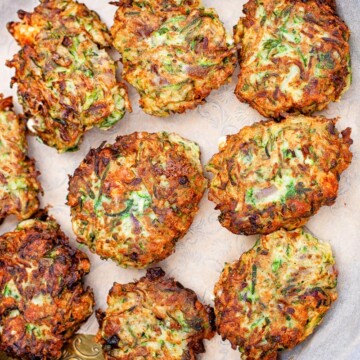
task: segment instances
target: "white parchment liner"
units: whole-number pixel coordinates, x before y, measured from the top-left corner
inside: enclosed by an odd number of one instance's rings
[[[338,0],[338,10],[352,31],[351,43],[352,47],[353,84],[340,103],[332,104],[323,114],[329,117],[342,117],[337,126],[341,130],[348,126],[352,127],[354,143],[351,149],[354,154],[352,165],[342,176],[337,202],[331,207],[325,207],[308,222],[308,227],[318,238],[331,242],[339,271],[338,300],[314,335],[295,349],[284,353],[282,359],[315,360],[360,360],[360,234],[360,141],[359,137],[360,123],[360,0]],[[240,128],[263,118],[255,111],[238,101],[233,93],[235,87],[237,70],[232,83],[211,94],[204,105],[185,114],[172,116],[166,119],[152,117],[143,113],[137,105],[138,97],[134,90],[130,88],[130,96],[134,110],[132,114],[127,114],[111,131],[105,132],[96,129],[87,133],[79,152],[58,155],[56,151],[37,142],[33,137],[29,139],[30,155],[36,158],[38,168],[42,174],[40,178],[45,192],[42,202],[43,206],[52,205],[50,212],[58,221],[75,246],[68,208],[65,204],[68,184],[68,175],[72,173],[91,147],[97,147],[104,139],[112,143],[118,134],[127,134],[137,131],[163,131],[175,132],[200,144],[204,165],[217,150],[218,140],[221,136],[237,132]],[[188,234],[178,243],[175,253],[160,264],[168,274],[195,291],[204,302],[213,303],[213,287],[225,262],[233,261],[254,244],[255,237],[236,236],[220,226],[217,220],[218,213],[207,199],[207,193],[201,203],[201,208]],[[5,67],[5,60],[11,58],[19,48],[6,29],[6,22],[17,19],[16,15],[17,9],[32,10],[38,1],[30,0],[0,0],[0,92],[17,97],[14,89],[10,90],[9,85],[13,71]],[[86,277],[86,283],[93,287],[98,307],[105,308],[107,294],[114,281],[126,283],[143,275],[144,271],[120,268],[110,261],[104,261],[87,251],[92,263],[91,273]],[[242,13],[243,0],[204,0],[205,7],[215,7],[226,27],[230,32]],[[212,341],[206,343],[207,353],[200,356],[200,360],[239,360],[239,352],[232,350],[228,342],[223,342],[217,335]],[[82,0],[92,9],[98,12],[107,25],[111,25],[116,8],[108,4],[106,0]],[[81,329],[82,333],[97,333],[97,323],[93,315]],[[0,228],[0,234],[13,229],[16,223],[16,219],[10,218]],[[18,104],[15,108],[20,111]],[[116,52],[112,52],[117,59]]]

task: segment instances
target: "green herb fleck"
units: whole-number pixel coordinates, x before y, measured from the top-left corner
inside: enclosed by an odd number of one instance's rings
[[[263,47],[264,50],[268,50],[269,52],[273,49],[280,45],[281,43],[281,39],[269,39],[264,42]]]
[[[281,266],[283,262],[282,259],[276,259],[272,264],[272,270],[273,272],[277,272]]]
[[[256,283],[257,279],[257,267],[254,263],[252,266],[252,276],[251,289],[251,293],[254,294],[255,292]]]
[[[255,205],[256,201],[253,188],[249,188],[251,189],[247,189],[245,196],[245,201],[248,205],[249,204]]]
[[[169,29],[165,27],[160,28],[157,32],[159,35],[162,35],[170,31],[169,30]]]

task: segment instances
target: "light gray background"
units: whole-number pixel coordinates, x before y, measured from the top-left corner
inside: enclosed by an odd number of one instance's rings
[[[359,127],[360,101],[359,97],[360,27],[360,0],[355,0],[338,1],[339,12],[348,24],[352,32],[352,57],[354,77],[352,87],[340,103],[333,104],[323,113],[330,117],[341,116],[338,128],[352,127],[354,143],[352,149],[354,156],[352,166],[343,174],[338,198],[335,206],[322,208],[319,213],[310,220],[307,227],[318,237],[331,243],[335,254],[339,273],[339,298],[315,334],[295,349],[283,354],[282,359],[315,360],[347,360],[360,359],[360,314],[359,310],[360,294],[360,215],[360,155]],[[30,155],[36,158],[38,168],[42,174],[40,178],[45,192],[42,202],[43,206],[52,205],[50,212],[58,221],[75,246],[69,214],[69,208],[65,205],[68,179],[90,148],[98,146],[104,139],[113,142],[117,135],[140,131],[172,131],[198,142],[202,150],[202,158],[204,165],[216,151],[219,137],[236,132],[242,127],[261,119],[260,115],[245,104],[239,103],[233,93],[236,79],[237,71],[231,83],[212,93],[206,104],[186,114],[173,116],[166,119],[155,118],[144,114],[137,105],[138,95],[130,88],[130,96],[134,110],[132,114],[128,114],[108,133],[95,129],[87,133],[79,152],[59,155],[54,150],[41,144],[33,138],[29,138]],[[205,196],[201,203],[201,208],[188,234],[177,244],[176,253],[160,264],[168,273],[186,286],[194,289],[205,302],[212,303],[213,297],[212,293],[213,287],[225,263],[236,259],[253,245],[255,237],[236,236],[221,227],[217,221],[218,214]],[[6,22],[16,19],[17,9],[31,10],[38,2],[31,0],[0,0],[0,91],[7,95],[15,95],[15,89],[10,90],[9,85],[13,72],[5,66],[5,60],[11,58],[18,48],[6,29]],[[91,273],[85,281],[95,289],[97,306],[105,307],[107,293],[114,281],[127,282],[140,277],[145,272],[117,267],[112,261],[102,261],[99,257],[88,252],[92,265]],[[243,0],[205,0],[203,5],[215,8],[230,32],[242,13]],[[239,352],[231,350],[229,342],[223,342],[217,337],[206,343],[207,353],[198,358],[202,360],[239,360]],[[105,22],[110,26],[116,9],[104,0],[83,0],[89,7],[97,11]],[[97,323],[93,315],[82,328],[82,332],[93,333],[97,332]],[[16,219],[9,218],[0,228],[0,233],[14,229]]]

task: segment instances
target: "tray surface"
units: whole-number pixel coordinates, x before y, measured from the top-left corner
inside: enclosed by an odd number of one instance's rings
[[[322,114],[331,117],[340,117],[337,127],[342,130],[348,126],[352,127],[354,143],[351,149],[354,155],[352,166],[342,174],[337,202],[332,207],[324,207],[306,225],[317,237],[331,243],[335,255],[339,272],[338,287],[339,297],[314,335],[291,351],[284,352],[281,359],[314,360],[347,360],[360,359],[360,318],[358,307],[360,300],[360,268],[359,264],[360,242],[360,126],[360,100],[360,2],[356,0],[338,1],[338,11],[350,28],[352,35],[351,40],[353,72],[353,84],[340,103],[331,104]],[[131,133],[135,131],[161,131],[176,132],[180,135],[197,142],[201,148],[204,165],[217,150],[218,139],[225,135],[238,132],[240,128],[264,118],[247,105],[239,102],[234,94],[238,69],[231,83],[212,93],[208,98],[206,104],[184,114],[163,119],[145,115],[137,105],[138,97],[135,91],[129,86],[130,97],[134,112],[126,115],[115,127],[106,132],[95,129],[87,133],[78,152],[58,155],[55,150],[38,143],[34,137],[29,137],[30,155],[36,159],[38,168],[42,174],[40,178],[45,192],[42,202],[42,206],[51,205],[50,212],[58,221],[74,246],[78,246],[71,228],[69,209],[65,204],[67,195],[68,177],[80,163],[91,147],[98,147],[104,139],[113,143],[117,135]],[[175,253],[160,264],[169,276],[173,276],[185,286],[193,289],[204,302],[213,304],[213,287],[225,263],[238,259],[241,254],[253,246],[256,237],[236,236],[220,226],[217,220],[219,213],[205,195],[200,205],[200,210],[189,232],[177,245]],[[5,96],[13,95],[16,100],[16,89],[10,89],[9,84],[13,71],[5,66],[5,60],[12,58],[18,47],[6,29],[6,23],[17,19],[16,13],[20,8],[29,11],[39,3],[33,0],[0,0],[0,90]],[[86,284],[94,288],[97,306],[105,310],[107,293],[114,282],[127,283],[144,275],[144,271],[120,268],[113,262],[103,260],[81,247],[88,254],[92,264],[91,272],[86,278]],[[74,338],[65,350],[63,359],[82,360],[103,359],[100,347],[92,342],[93,337],[80,335]],[[215,8],[229,32],[237,22],[242,13],[243,0],[203,0],[204,6]],[[231,349],[229,342],[223,342],[218,335],[210,341],[205,341],[206,353],[199,356],[199,360],[236,360],[240,358],[239,352]],[[98,12],[103,20],[110,26],[116,9],[106,1],[82,0],[92,9]],[[98,326],[94,314],[80,330],[81,334],[96,334]],[[8,218],[0,227],[0,234],[13,229],[16,224],[16,219]],[[112,50],[113,57],[118,58],[118,54]],[[21,112],[20,107],[16,103],[16,111]],[[7,358],[0,354],[0,360]]]

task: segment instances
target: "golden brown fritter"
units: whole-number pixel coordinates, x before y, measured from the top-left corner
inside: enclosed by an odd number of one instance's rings
[[[24,221],[19,224],[15,231],[4,234],[0,238],[0,350],[5,351],[8,355],[24,360],[34,360],[59,359],[64,342],[71,337],[80,326],[93,312],[94,300],[91,288],[84,289],[82,283],[82,277],[90,271],[90,262],[84,253],[69,246],[68,240],[54,219],[43,214],[38,214],[39,218]]]
[[[153,268],[148,270],[146,276],[136,282],[123,285],[115,283],[108,296],[108,307],[105,313],[98,310],[97,315],[100,325],[96,340],[103,345],[106,360],[151,360],[155,359],[172,360],[195,360],[197,354],[205,352],[203,340],[212,338],[214,334],[214,316],[212,307],[203,305],[192,290],[187,289],[171,278],[165,278],[165,274],[161,268]]]
[[[111,258],[120,265],[144,268],[169,256],[174,250],[176,242],[185,235],[193,220],[208,182],[204,177],[200,157],[200,150],[197,144],[175,134],[161,133],[152,134],[143,132],[118,137],[113,145],[101,146],[97,149],[92,149],[70,179],[69,186],[68,204],[71,208],[72,223],[78,241],[89,246],[90,250],[105,258]]]
[[[351,81],[351,74],[349,40],[350,33],[348,28],[336,13],[334,0],[264,0],[260,2],[256,0],[250,0],[244,7],[245,17],[240,19],[238,25],[234,27],[235,43],[241,46],[239,55],[240,73],[235,93],[240,101],[247,102],[264,116],[278,118],[284,112],[299,112],[308,114],[324,109],[331,101],[339,101],[343,93],[349,88]]]
[[[292,116],[288,115],[280,124],[274,121],[261,122],[245,127],[237,134],[228,136],[226,142],[220,146],[220,152],[214,155],[207,166],[207,170],[215,174],[210,184],[209,199],[217,204],[216,208],[222,212],[218,219],[224,227],[236,234],[268,234],[283,227],[290,230],[301,226],[324,205],[331,205],[335,202],[338,190],[340,174],[351,164],[352,155],[349,148],[352,143],[350,137],[351,129],[347,128],[340,135],[335,127],[336,119],[328,119],[321,117]]]
[[[334,267],[334,261],[330,245],[322,242],[300,229],[288,232],[281,230],[266,236],[262,236],[252,249],[242,255],[239,261],[226,265],[215,288],[215,309],[217,329],[222,338],[229,340],[235,350],[238,346],[242,354],[242,359],[253,360],[277,360],[277,351],[294,347],[312,333],[332,304],[337,298],[336,286],[337,282],[337,273]]]
[[[203,103],[212,90],[217,88],[229,81],[236,65],[236,59],[233,41],[226,32],[214,9],[205,9],[201,7],[198,0],[188,0],[184,1],[174,0],[150,0],[142,1],[127,0],[115,3],[119,6],[115,16],[114,24],[111,30],[114,40],[114,46],[122,54],[123,70],[123,76],[140,94],[140,105],[146,113],[158,116],[167,116],[171,113],[182,113],[188,109],[192,109]]]
[[[126,109],[131,110],[125,86],[117,81],[115,75],[115,63],[103,48],[111,45],[110,33],[95,12],[91,11],[84,5],[71,0],[43,0],[33,13],[19,11],[20,23],[8,23],[8,29],[22,48],[7,65],[15,68],[15,76],[11,83],[18,83],[18,98],[28,119],[28,126],[44,143],[55,148],[60,152],[76,150],[85,132],[95,126],[107,130],[123,117]]]
[[[0,93],[0,224],[6,216],[11,214],[16,215],[19,220],[28,218],[39,209],[39,205],[38,194],[42,192],[42,188],[37,178],[39,174],[35,167],[35,161],[27,157],[27,146],[25,122],[21,121],[13,111],[12,97],[4,98]]]

